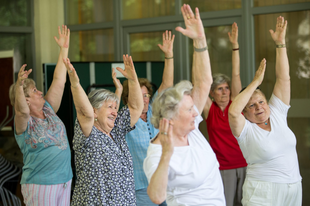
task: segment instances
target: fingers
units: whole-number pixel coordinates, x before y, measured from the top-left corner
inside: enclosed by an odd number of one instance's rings
[[[61,30],[59,25],[58,27],[58,31],[59,37],[61,34]]]
[[[198,7],[196,7],[195,10],[196,19],[200,19],[200,16]]]
[[[172,40],[171,40],[173,44],[175,37],[175,35],[172,35]]]

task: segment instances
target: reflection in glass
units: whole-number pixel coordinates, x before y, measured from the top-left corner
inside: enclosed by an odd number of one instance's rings
[[[175,0],[122,0],[122,20],[147,18],[164,16],[175,15]]]
[[[67,22],[72,25],[77,24],[85,24],[101,22],[105,22],[112,21],[113,19],[113,1],[111,0],[66,0],[67,18]]]
[[[255,52],[256,56],[256,68],[257,68],[261,59],[266,58],[267,62],[267,68],[265,74],[264,82],[261,86],[267,97],[270,97],[275,83],[275,45],[269,33],[269,29],[275,29],[276,19],[280,15],[289,21],[286,37],[286,43],[290,66],[291,88],[291,93],[292,99],[310,98],[310,56],[310,11],[301,11],[299,12],[295,12],[275,14],[261,15],[255,16],[255,38],[256,48]]]
[[[232,49],[231,44],[228,37],[228,33],[231,29],[231,25],[227,26],[207,27],[205,30],[208,46],[208,50],[209,52],[212,71],[212,74],[218,73],[222,73],[230,77],[231,77],[232,65]],[[189,42],[189,52],[191,60],[190,66],[191,64],[192,66],[193,46],[193,42],[191,39]]]
[[[70,40],[70,44],[69,57],[71,61],[114,61],[114,38],[113,29],[106,29],[104,30],[97,30],[87,31],[71,32]]]
[[[190,5],[192,9],[196,7],[198,7],[200,12],[216,11],[233,9],[237,9],[241,8],[242,4],[241,0],[215,0],[217,1],[211,0],[182,0],[182,4],[188,4]]]
[[[279,5],[288,4],[301,3],[306,2],[310,2],[310,0],[272,0],[274,1],[268,0],[254,0],[253,3],[254,7],[267,6]]]
[[[164,31],[163,31],[158,32],[138,33],[130,34],[130,52],[134,61],[163,61],[164,59],[164,54],[157,45],[162,43],[162,35]]]
[[[1,0],[0,3],[0,26],[30,26],[30,22],[29,20],[30,14],[29,5],[30,1],[28,0]]]

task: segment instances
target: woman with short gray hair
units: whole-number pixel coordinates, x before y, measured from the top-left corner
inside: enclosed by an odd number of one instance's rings
[[[168,206],[185,205],[210,205],[225,206],[225,201],[223,187],[217,161],[214,153],[205,138],[199,130],[198,126],[202,119],[200,115],[206,102],[212,81],[210,61],[204,29],[197,7],[194,14],[189,5],[184,4],[181,8],[186,27],[186,29],[179,27],[175,29],[193,40],[194,47],[192,75],[193,83],[193,87],[189,81],[183,81],[177,84],[173,87],[165,90],[154,100],[153,107],[153,115],[152,122],[155,127],[159,128],[159,132],[157,136],[151,140],[143,167],[149,182],[147,192],[150,198],[155,204],[160,204],[165,198]]]
[[[71,205],[136,205],[135,188],[133,172],[133,162],[124,136],[133,129],[142,112],[143,106],[142,95],[139,83],[131,57],[127,55],[123,57],[125,69],[117,68],[128,80],[129,91],[128,104],[118,112],[119,101],[119,97],[115,94],[105,89],[100,89],[92,91],[87,97],[79,82],[79,79],[75,70],[69,60],[64,60],[67,68],[71,84],[71,89],[77,113],[77,117],[73,141],[73,148],[75,151],[75,161],[77,178]],[[115,75],[112,75],[115,82]]]
[[[226,202],[226,206],[241,206],[242,194],[242,188],[245,178],[247,164],[243,156],[237,141],[233,135],[230,128],[228,118],[228,111],[231,104],[242,88],[240,77],[240,62],[238,38],[238,28],[236,23],[232,23],[232,33],[228,32],[229,39],[232,45],[232,80],[230,85],[230,78],[223,74],[217,74],[213,75],[213,82],[211,86],[210,96],[213,97],[208,99],[203,111],[206,122],[210,145],[215,153],[220,165],[220,171],[223,182]]]

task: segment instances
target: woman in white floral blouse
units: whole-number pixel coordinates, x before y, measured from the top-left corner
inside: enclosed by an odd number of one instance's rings
[[[133,173],[132,159],[124,136],[133,129],[142,112],[143,104],[142,94],[131,56],[123,55],[125,70],[119,68],[115,68],[119,71],[128,79],[130,92],[129,93],[128,105],[125,106],[117,113],[119,99],[116,94],[104,89],[93,90],[87,97],[83,89],[79,83],[79,79],[75,70],[69,60],[65,60],[71,84],[71,89],[77,113],[77,119],[75,127],[75,132],[73,140],[73,148],[75,151],[75,162],[77,177],[76,185],[74,191],[71,205],[136,205],[134,178]]]

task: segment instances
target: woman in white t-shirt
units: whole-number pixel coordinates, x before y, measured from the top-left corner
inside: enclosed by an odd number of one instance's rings
[[[170,88],[163,91],[154,101],[152,105],[153,109],[152,124],[159,129],[159,133],[151,142],[148,149],[147,156],[144,162],[144,170],[149,182],[147,192],[150,198],[154,203],[159,204],[165,200],[169,206],[174,205],[208,205],[225,206],[225,201],[222,182],[219,170],[219,165],[213,151],[205,138],[198,129],[199,123],[203,120],[200,115],[207,100],[212,82],[210,63],[206,40],[203,26],[197,8],[194,15],[189,5],[183,5],[181,9],[185,21],[186,29],[177,26],[176,30],[188,37],[193,39],[194,47],[193,63],[192,74],[194,87],[189,81],[183,81]]]
[[[296,147],[296,137],[287,125],[287,113],[289,108],[290,98],[290,85],[289,66],[285,42],[285,38],[287,23],[282,16],[277,18],[276,31],[270,30],[270,34],[276,45],[276,81],[272,95],[268,105],[265,95],[257,88],[263,81],[266,64],[266,59],[262,60],[253,80],[234,100],[231,105],[229,111],[229,122],[233,134],[237,139],[243,154],[248,164],[246,179],[243,188],[243,195],[242,204],[245,206],[259,205],[270,206],[296,206],[301,205],[302,199],[301,177],[299,172],[299,168]],[[244,116],[240,113],[243,112]]]

